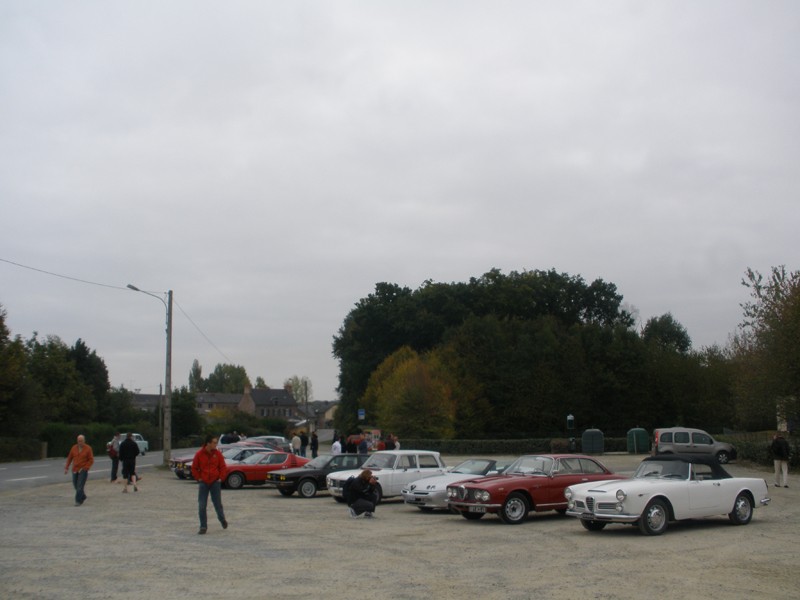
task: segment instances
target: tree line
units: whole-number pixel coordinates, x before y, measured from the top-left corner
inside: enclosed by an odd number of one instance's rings
[[[333,351],[340,364],[337,429],[348,431],[367,423],[403,436],[465,439],[564,436],[568,413],[574,416],[576,429],[599,428],[610,436],[622,436],[632,427],[697,426],[717,433],[724,428],[747,430],[775,429],[777,413],[797,415],[800,330],[800,277],[778,266],[766,277],[748,269],[742,283],[750,289],[752,301],[742,306],[745,319],[730,345],[693,349],[688,331],[668,313],[648,320],[639,330],[614,284],[598,279],[588,284],[579,276],[539,270],[502,274],[497,268],[468,282],[438,283],[428,281],[415,290],[389,283],[377,283],[374,292],[354,305],[334,339]],[[358,409],[366,411],[365,421],[358,422]]]

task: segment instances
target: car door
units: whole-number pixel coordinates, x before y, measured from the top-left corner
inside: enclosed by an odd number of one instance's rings
[[[726,493],[723,480],[716,478],[711,467],[703,464],[693,463],[691,467],[691,477],[688,483],[688,495],[689,511],[692,517],[700,517],[729,512],[730,507],[726,508]]]
[[[691,442],[690,444],[691,452],[698,454],[712,454],[714,441],[709,435],[702,432],[691,432]]]
[[[607,478],[607,474],[601,466],[593,460],[574,457],[559,459],[554,466],[553,475],[548,479],[543,478],[538,487],[538,497],[533,497],[538,509],[545,510],[566,507],[566,500],[564,496],[564,491],[568,486]]]

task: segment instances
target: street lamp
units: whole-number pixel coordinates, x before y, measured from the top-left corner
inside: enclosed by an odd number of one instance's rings
[[[156,298],[164,304],[166,309],[166,357],[165,380],[165,391],[163,407],[163,464],[168,467],[171,456],[171,372],[172,338],[172,316],[173,294],[172,290],[166,292],[167,298],[166,302],[162,297],[143,290],[142,290],[131,284],[127,284],[127,288]]]

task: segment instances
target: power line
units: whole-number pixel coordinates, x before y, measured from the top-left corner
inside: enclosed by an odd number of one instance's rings
[[[90,285],[114,289],[124,290],[128,291],[128,286],[122,286],[100,283],[69,276],[56,273],[22,264],[6,259],[0,258],[0,262],[2,262],[33,271],[56,277]],[[208,343],[224,358],[230,363],[232,362],[210,339],[199,327],[180,305],[177,301],[173,300],[181,312],[186,318]]]

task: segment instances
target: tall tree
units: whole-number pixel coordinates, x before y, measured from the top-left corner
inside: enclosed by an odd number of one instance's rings
[[[247,375],[245,368],[239,365],[219,364],[204,382],[205,391],[215,393],[243,393],[246,386],[250,386],[250,381]]]
[[[6,324],[6,312],[0,304],[0,435],[34,437],[38,435],[39,423],[33,387],[27,371],[28,358],[25,344],[18,336],[12,340]]]
[[[202,368],[197,359],[194,359],[190,372],[188,381],[189,385],[188,387],[189,391],[194,393],[206,391],[204,388],[206,386],[202,376]]]

